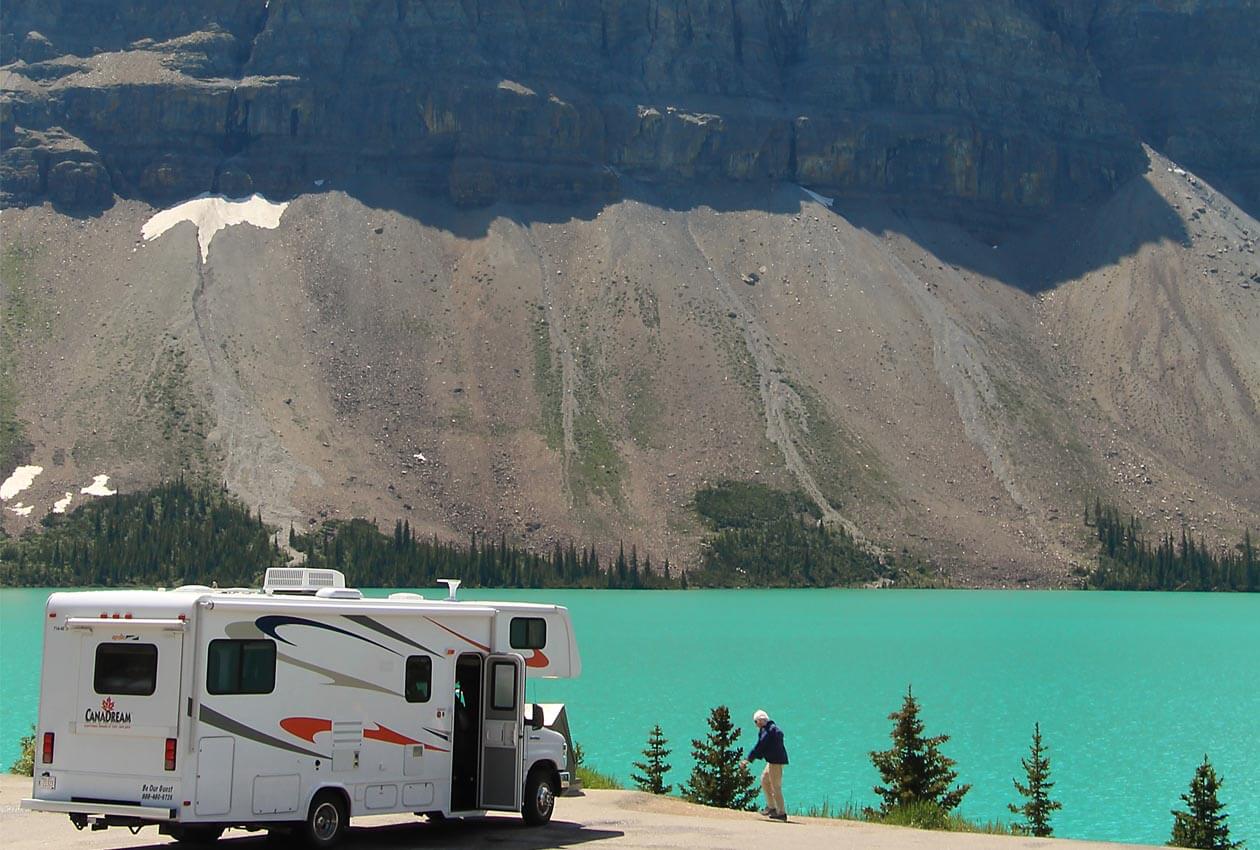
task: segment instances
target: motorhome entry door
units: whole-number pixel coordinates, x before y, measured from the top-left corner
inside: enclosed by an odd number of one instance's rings
[[[524,663],[519,655],[488,655],[484,668],[483,711],[479,805],[481,809],[515,811],[521,808],[522,772]]]

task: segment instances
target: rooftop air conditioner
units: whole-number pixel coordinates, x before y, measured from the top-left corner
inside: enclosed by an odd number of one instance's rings
[[[340,571],[328,569],[315,569],[296,567],[283,567],[279,568],[269,568],[266,572],[263,591],[270,594],[296,594],[313,595],[322,589],[329,588],[340,589],[345,587],[345,577]]]

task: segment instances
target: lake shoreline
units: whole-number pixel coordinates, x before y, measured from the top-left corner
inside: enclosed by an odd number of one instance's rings
[[[1051,592],[1077,592],[1089,594],[1132,593],[1159,594],[1251,595],[1260,591],[1229,590],[1101,588],[1076,585],[992,584],[959,584],[903,585],[892,583],[863,583],[850,585],[808,586],[765,585],[662,587],[623,587],[595,588],[580,586],[550,585],[537,587],[494,585],[483,586],[462,584],[461,590],[490,591],[503,590],[514,591],[551,591],[679,593],[717,591],[746,591],[750,592],[779,591],[787,592],[840,590],[853,591],[915,592],[921,591],[978,592],[1004,591],[1026,593]],[[59,586],[39,584],[0,584],[0,590],[47,590],[54,592],[77,590],[122,590],[155,589],[153,584],[136,584]],[[360,585],[359,589],[366,591],[412,591],[423,592],[433,588],[408,586],[386,587]]]
[[[877,805],[872,789],[879,781],[868,754],[888,747],[891,713],[912,685],[928,735],[950,735],[941,750],[956,761],[960,781],[973,786],[959,810],[970,821],[1006,820],[1034,723],[1039,723],[1050,753],[1056,797],[1065,803],[1054,822],[1056,836],[1155,843],[1167,840],[1174,809],[1206,752],[1225,781],[1223,796],[1235,840],[1260,838],[1260,743],[1249,733],[1260,710],[1260,658],[1250,649],[1260,643],[1260,598],[1253,594],[976,590],[886,593],[849,589],[699,590],[675,593],[460,587],[459,598],[563,604],[572,612],[584,669],[576,680],[529,680],[528,701],[566,703],[575,740],[583,745],[588,763],[626,783],[653,724],[660,723],[673,751],[668,782],[677,786],[690,774],[690,739],[703,736],[710,708],[726,704],[749,745],[752,711],[764,707],[785,731],[792,763],[784,783],[789,809]],[[6,688],[0,699],[0,767],[8,767],[37,713],[44,600],[58,588],[0,589]],[[419,588],[427,597],[445,597],[445,590]],[[393,589],[364,589],[367,596],[383,596]]]

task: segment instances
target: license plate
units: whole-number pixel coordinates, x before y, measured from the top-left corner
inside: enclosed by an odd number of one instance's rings
[[[37,780],[37,789],[43,791],[54,791],[56,787],[56,777],[49,775],[47,776],[40,776]]]

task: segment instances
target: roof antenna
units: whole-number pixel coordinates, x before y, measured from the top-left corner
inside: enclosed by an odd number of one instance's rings
[[[447,579],[438,579],[438,583],[446,584],[448,589],[448,594],[447,601],[457,601],[457,591],[462,582],[460,579]]]

